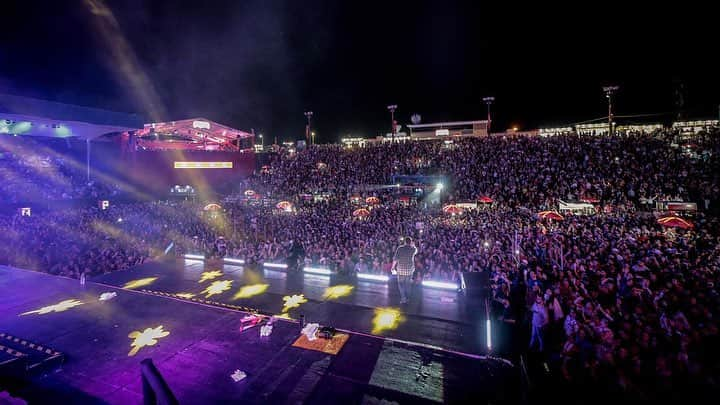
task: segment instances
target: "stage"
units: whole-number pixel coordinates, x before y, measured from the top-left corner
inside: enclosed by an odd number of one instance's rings
[[[1,387],[36,403],[137,403],[141,402],[140,360],[151,357],[181,403],[251,402],[256,403],[379,403],[384,401],[409,402],[517,402],[517,370],[506,361],[490,357],[463,354],[395,340],[384,337],[438,345],[445,341],[439,336],[460,335],[455,329],[463,323],[463,311],[456,307],[430,312],[436,319],[424,318],[425,307],[436,295],[426,290],[415,308],[411,305],[396,329],[386,329],[371,337],[373,310],[362,304],[376,298],[378,306],[392,304],[393,295],[372,294],[373,288],[358,285],[355,294],[332,301],[319,293],[325,281],[305,278],[301,291],[289,274],[284,278],[270,274],[259,280],[256,273],[245,269],[223,269],[223,276],[197,283],[205,269],[202,263],[149,263],[132,270],[107,275],[98,279],[106,285],[89,281],[84,287],[78,281],[0,266],[0,331],[45,345],[67,355],[62,369],[43,375],[34,375],[27,381]],[[357,325],[359,333],[348,331],[349,338],[338,354],[333,355],[291,346],[300,335],[300,325],[294,321],[278,320],[270,337],[261,337],[257,326],[241,332],[239,323],[247,313],[152,293],[118,288],[109,286],[143,278],[158,277],[154,282],[136,289],[199,293],[213,281],[228,280],[231,275],[232,289],[207,299],[229,301],[241,286],[241,281],[270,284],[267,291],[253,297],[234,300],[236,305],[257,306],[261,312],[281,312],[283,292],[304,293],[310,301],[286,312],[292,317],[304,313],[308,322],[319,322],[341,328]],[[133,337],[149,328],[165,332],[157,334],[156,344],[132,348]],[[244,380],[236,382],[230,377],[236,369],[248,374]],[[103,292],[115,292],[117,296],[107,301],[97,300]],[[442,333],[431,334],[428,330],[433,324],[445,326]],[[420,333],[413,339],[413,327],[420,327]],[[439,318],[454,313],[453,321]],[[62,302],[67,305],[44,308]],[[463,347],[457,341],[453,350]]]
[[[470,298],[456,291],[414,286],[410,304],[401,306],[396,282],[393,278],[387,283],[362,280],[352,277],[287,272],[281,269],[262,267],[255,269],[219,261],[208,261],[185,259],[147,263],[126,271],[117,272],[94,278],[95,282],[120,287],[137,280],[155,279],[150,283],[134,289],[172,294],[183,293],[195,294],[194,299],[205,299],[255,309],[267,314],[281,314],[283,307],[283,297],[302,293],[308,302],[288,311],[289,316],[297,319],[303,314],[307,322],[314,322],[363,333],[376,334],[396,339],[427,344],[465,353],[488,354],[486,314],[484,300]],[[375,333],[372,321],[377,307],[399,309],[403,319],[396,328]],[[242,286],[267,284],[267,289],[260,294],[243,298],[235,298],[236,293]],[[233,281],[227,290],[210,296],[201,293],[211,282]],[[324,298],[327,288],[333,286],[346,286],[350,291],[345,295],[329,298]],[[209,272],[212,278],[199,282]]]

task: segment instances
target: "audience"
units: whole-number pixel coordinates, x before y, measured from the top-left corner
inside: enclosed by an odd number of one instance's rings
[[[458,280],[461,272],[483,271],[491,274],[493,318],[527,325],[531,337],[527,348],[546,357],[549,368],[573,387],[601,386],[639,398],[654,398],[690,383],[716,385],[718,374],[720,236],[719,132],[715,129],[684,141],[675,131],[621,134],[612,138],[566,134],[552,137],[508,136],[438,142],[395,143],[347,150],[338,146],[316,146],[300,151],[282,149],[273,155],[269,165],[241,183],[236,192],[221,202],[224,212],[204,212],[202,204],[157,202],[48,212],[27,217],[0,215],[0,262],[71,277],[90,276],[125,269],[161,254],[171,241],[178,255],[188,252],[214,255],[215,240],[223,236],[228,256],[244,258],[248,264],[288,260],[289,251],[304,247],[304,265],[324,266],[341,273],[388,273],[400,236],[414,236],[418,246],[416,279]],[[64,196],[49,185],[56,178],[33,165],[37,152],[16,149],[2,154],[0,167],[12,181],[0,187],[0,194],[7,200],[35,194],[50,198],[78,198],[93,189],[73,188]],[[654,203],[664,201],[697,202],[690,230],[664,228],[658,224]],[[556,209],[559,201],[597,200],[597,215],[569,215],[562,222],[538,218],[537,211]],[[394,175],[443,176],[448,184],[393,184]],[[445,203],[475,203],[481,195],[495,200],[452,216],[441,211]],[[53,155],[48,162],[54,173],[65,173],[59,157]],[[295,207],[290,211],[276,210],[275,203],[289,200]],[[354,210],[366,206],[370,216],[354,217]],[[378,197],[380,204],[365,204],[365,197]],[[57,174],[75,185],[72,174]]]

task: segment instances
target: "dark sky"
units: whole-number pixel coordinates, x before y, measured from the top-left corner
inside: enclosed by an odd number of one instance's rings
[[[720,91],[716,13],[683,2],[665,6],[657,1],[647,8],[629,10],[625,4],[574,2],[578,8],[510,2],[501,7],[485,1],[313,1],[233,0],[229,1],[129,0],[107,1],[127,47],[119,47],[117,38],[107,36],[109,21],[91,13],[88,4],[103,4],[98,0],[11,1],[3,3],[0,36],[0,91],[173,119],[201,116],[242,129],[254,128],[280,140],[303,137],[305,110],[313,110],[320,141],[332,141],[347,134],[374,136],[390,127],[386,105],[397,103],[400,124],[408,123],[411,113],[421,113],[423,121],[481,119],[486,115],[482,96],[495,95],[496,129],[517,125],[523,128],[576,122],[604,116],[607,106],[600,86],[614,82],[622,87],[617,97],[617,114],[673,112],[675,87],[683,83],[685,106],[690,116],[717,117]],[[129,73],[148,79],[144,82],[131,79]],[[149,108],[149,100],[155,100],[162,108]]]

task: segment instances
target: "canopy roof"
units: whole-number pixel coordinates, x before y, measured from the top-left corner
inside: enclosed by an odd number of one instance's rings
[[[162,145],[173,144],[189,146],[204,149],[222,148],[232,146],[237,147],[239,140],[254,138],[251,133],[232,128],[203,118],[194,118],[175,121],[144,124],[144,128],[136,132],[138,146],[158,147]]]

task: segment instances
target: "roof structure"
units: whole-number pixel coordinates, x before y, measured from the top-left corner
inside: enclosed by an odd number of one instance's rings
[[[136,132],[137,144],[141,149],[175,149],[208,150],[228,150],[239,149],[242,140],[250,140],[254,138],[253,134],[202,118],[194,118],[175,121],[145,124],[143,128]]]

